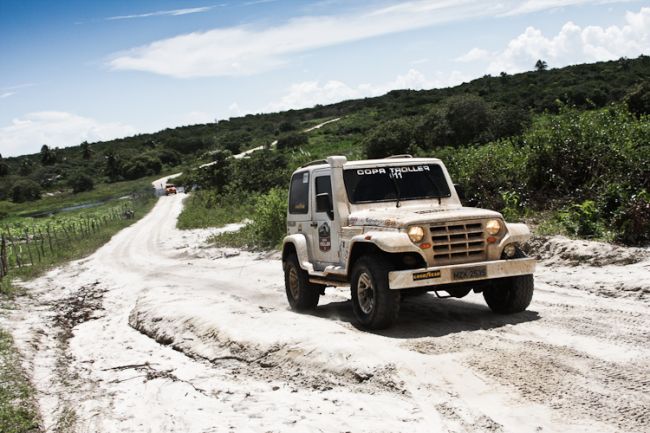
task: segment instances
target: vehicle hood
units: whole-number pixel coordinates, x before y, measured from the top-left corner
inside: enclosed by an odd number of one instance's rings
[[[432,206],[420,207],[404,207],[398,208],[394,207],[390,207],[374,208],[352,212],[349,216],[349,225],[354,226],[371,226],[391,228],[398,228],[416,224],[424,224],[472,219],[491,218],[501,218],[501,214],[497,212],[489,210],[469,207],[450,206],[430,207]]]

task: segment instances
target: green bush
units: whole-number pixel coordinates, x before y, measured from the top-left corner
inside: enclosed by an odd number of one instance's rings
[[[299,147],[308,144],[308,136],[304,133],[291,133],[279,138],[277,142],[277,148],[281,150],[298,148]]]
[[[255,204],[251,222],[237,232],[224,233],[214,237],[213,240],[217,245],[222,246],[253,248],[261,248],[265,249],[278,247],[281,243],[283,238],[286,234],[286,224],[287,202],[288,191],[286,189],[274,188],[267,193],[258,197]]]
[[[508,192],[516,195],[518,199],[518,206],[525,206],[527,197],[526,180],[527,175],[525,169],[528,156],[526,149],[519,146],[509,139],[480,146],[476,146],[456,148],[448,147],[437,150],[430,155],[441,159],[449,169],[452,180],[460,185],[465,192],[465,201],[467,205],[483,207],[493,209],[503,209],[505,205],[503,193]]]
[[[649,182],[650,170],[650,144],[647,139],[650,129],[650,123],[643,119],[637,119],[628,112],[622,104],[604,109],[584,112],[561,106],[559,115],[544,115],[537,118],[530,129],[522,137],[523,144],[529,149],[529,157],[527,163],[527,188],[541,200],[546,200],[550,197],[566,196],[580,199],[593,198],[606,189],[612,183],[628,184],[634,187],[641,187],[640,183]]]
[[[524,208],[522,204],[520,195],[514,191],[506,191],[501,193],[501,198],[503,202],[503,207],[501,212],[506,221],[515,221],[520,220],[522,215],[524,211]]]
[[[630,111],[639,117],[643,115],[650,115],[650,85],[646,80],[632,89],[625,98],[625,101]]]
[[[387,156],[407,153],[412,143],[413,137],[413,122],[406,119],[396,119],[381,124],[370,132],[363,144],[367,158],[382,158]]]
[[[93,178],[85,174],[77,174],[72,177],[69,181],[69,185],[72,189],[74,194],[86,191],[91,191],[94,187],[94,183]]]
[[[13,201],[18,203],[37,200],[41,198],[41,188],[39,184],[31,180],[27,179],[20,179],[12,186],[11,190],[10,195]]]
[[[122,169],[124,178],[132,180],[147,176],[159,174],[162,169],[162,163],[158,157],[151,155],[141,155],[125,162]]]
[[[272,247],[278,246],[286,234],[286,222],[288,195],[287,189],[274,188],[265,195],[260,196],[256,202],[252,225],[253,234],[261,246]]]
[[[559,218],[561,223],[570,235],[582,237],[595,237],[603,234],[602,228],[597,207],[595,202],[591,200],[587,200],[582,203],[572,205],[559,213]]]
[[[634,195],[625,203],[621,207],[612,219],[612,224],[616,232],[615,239],[628,245],[647,245],[650,241],[650,193],[643,189],[642,191]]]

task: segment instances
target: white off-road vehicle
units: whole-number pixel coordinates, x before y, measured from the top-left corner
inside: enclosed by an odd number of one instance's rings
[[[414,158],[404,155],[377,160],[348,161],[342,156],[335,156],[305,165],[294,172],[291,179],[287,220],[287,235],[284,240],[282,256],[287,298],[292,309],[304,311],[315,308],[326,286],[350,286],[353,309],[356,317],[363,326],[374,329],[388,328],[398,317],[401,297],[431,291],[442,297],[463,297],[471,291],[482,292],[489,307],[497,313],[513,313],[525,310],[532,300],[535,260],[525,256],[519,246],[531,237],[527,225],[505,223],[501,214],[494,211],[462,206],[457,192],[443,163],[435,158]]]

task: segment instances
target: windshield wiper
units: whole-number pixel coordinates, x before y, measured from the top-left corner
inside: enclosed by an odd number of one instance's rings
[[[434,188],[438,198],[439,206],[441,206],[441,201],[442,193],[439,186],[437,184],[428,171],[423,171],[424,175]]]
[[[400,207],[401,193],[399,187],[395,178],[392,174],[389,174],[389,177],[392,181],[393,186],[395,190],[396,196],[396,207],[398,208]]]

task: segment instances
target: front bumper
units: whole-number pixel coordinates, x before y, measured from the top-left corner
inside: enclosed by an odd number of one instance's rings
[[[420,269],[388,272],[389,289],[403,289],[434,286],[507,277],[514,276],[532,274],[535,269],[536,260],[531,258],[489,261],[434,267]]]

